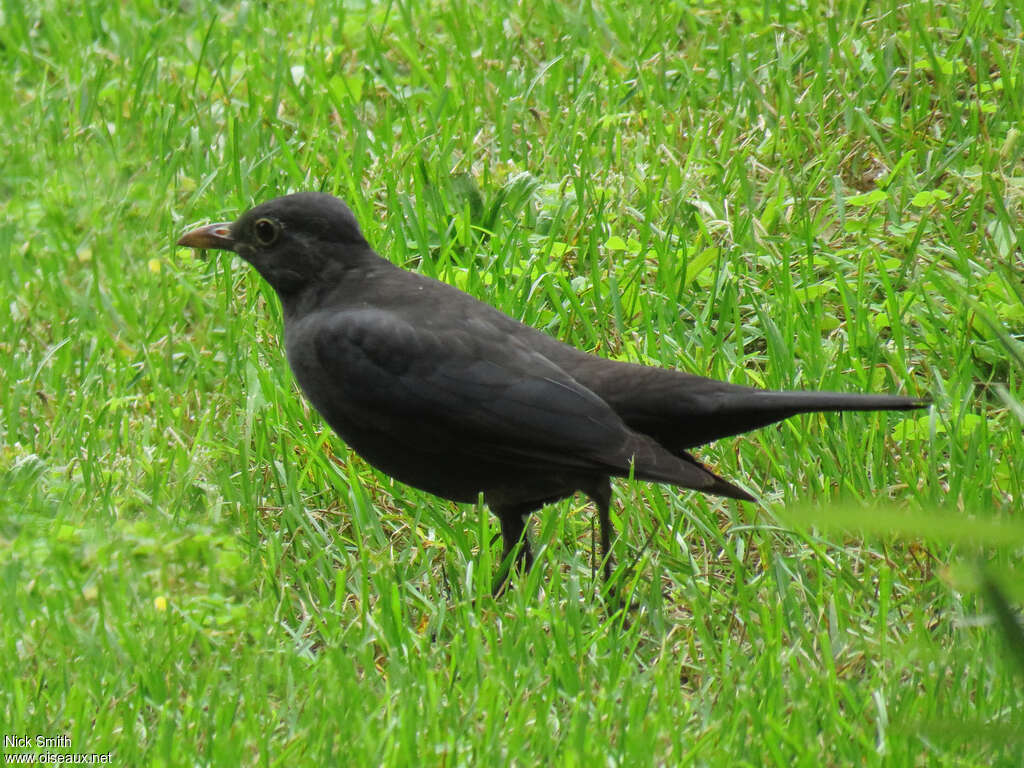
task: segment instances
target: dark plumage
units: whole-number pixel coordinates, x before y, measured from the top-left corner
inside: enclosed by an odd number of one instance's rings
[[[698,462],[688,450],[714,440],[758,428],[800,413],[827,411],[907,410],[927,406],[920,397],[757,390],[675,371],[606,360],[575,349],[521,323],[449,285],[398,268],[376,254],[363,237],[351,210],[339,199],[320,193],[299,193],[256,206],[233,223],[204,226],[181,237],[179,246],[231,250],[253,265],[276,291],[283,305],[285,346],[289,363],[303,392],[336,433],[371,464],[402,482],[458,502],[475,502],[480,492],[500,522],[506,560],[521,541],[516,563],[529,568],[533,557],[523,533],[527,516],[542,506],[582,490],[598,507],[606,578],[610,575],[610,477],[635,477],[751,502],[755,498]],[[496,592],[505,584],[505,570],[496,581]]]

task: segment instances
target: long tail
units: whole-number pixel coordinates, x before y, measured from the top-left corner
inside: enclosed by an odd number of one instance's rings
[[[715,382],[717,391],[711,397],[707,391],[700,399],[691,398],[684,419],[662,421],[657,428],[648,428],[645,437],[654,439],[656,446],[669,449],[663,453],[644,441],[643,448],[636,451],[636,475],[644,479],[670,483],[714,495],[755,502],[752,495],[715,473],[689,453],[688,449],[720,438],[753,430],[801,413],[825,412],[897,410],[912,410],[927,407],[931,402],[924,398],[899,396],[806,391],[772,391],[751,389]]]
[[[798,414],[818,412],[871,411],[904,411],[924,408],[930,406],[930,400],[918,397],[807,391],[776,391],[729,387],[721,389],[711,397],[702,398],[701,407],[692,409],[683,429],[677,435],[682,441],[668,439],[675,450],[685,450],[720,438],[738,434],[772,424]]]
[[[928,407],[930,400],[920,397],[809,391],[775,391],[746,387],[669,369],[655,368],[629,363],[608,361],[557,344],[552,350],[565,370],[611,405],[633,430],[652,437],[676,455],[709,442],[762,427],[801,413],[855,411],[910,410]]]
[[[758,406],[764,408],[790,409],[792,413],[893,410],[910,410],[928,407],[932,401],[927,398],[905,396],[809,391],[789,391],[753,390],[754,399],[758,400]],[[743,396],[738,399],[742,405]]]

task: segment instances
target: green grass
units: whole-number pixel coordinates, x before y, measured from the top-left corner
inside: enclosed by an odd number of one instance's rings
[[[4,734],[69,735],[73,752],[110,752],[116,765],[998,765],[1021,765],[1024,697],[1005,604],[1020,605],[1021,499],[1024,494],[1024,303],[1021,213],[1024,206],[1024,21],[1019,4],[1000,2],[639,4],[542,2],[481,10],[476,3],[82,3],[0,2],[1,111],[0,336],[0,696]],[[617,572],[637,605],[628,622],[605,609],[592,578],[592,512],[581,497],[546,509],[532,528],[539,566],[501,602],[486,598],[498,551],[485,508],[453,505],[388,480],[345,449],[301,399],[282,355],[278,301],[250,268],[221,254],[202,261],[172,243],[192,223],[231,218],[257,201],[311,187],[346,197],[376,248],[400,265],[439,277],[564,340],[601,354],[767,387],[930,394],[936,405],[927,413],[803,417],[704,449],[701,458],[760,494],[759,507],[643,484],[616,482]]]

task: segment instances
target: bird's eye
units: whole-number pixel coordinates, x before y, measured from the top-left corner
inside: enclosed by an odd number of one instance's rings
[[[278,223],[268,218],[261,218],[254,223],[253,230],[256,238],[261,245],[268,246],[272,244],[278,237],[280,228]]]

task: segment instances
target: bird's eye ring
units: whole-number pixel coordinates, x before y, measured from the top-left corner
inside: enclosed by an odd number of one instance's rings
[[[253,226],[253,231],[258,242],[264,246],[268,246],[274,243],[279,236],[280,227],[278,223],[268,218],[261,218],[256,221]]]

